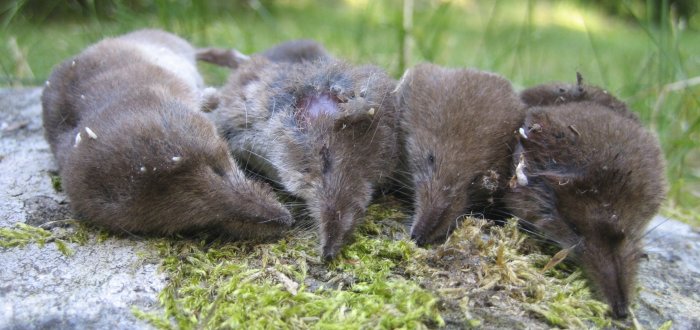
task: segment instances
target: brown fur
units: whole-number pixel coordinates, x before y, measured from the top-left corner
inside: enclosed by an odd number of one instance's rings
[[[311,215],[319,225],[322,256],[327,260],[333,259],[349,238],[369,203],[374,190],[394,170],[397,154],[395,105],[389,94],[396,84],[382,70],[367,66],[356,67],[329,59],[295,62],[273,62],[262,56],[255,57],[232,73],[228,83],[221,90],[221,106],[212,114],[221,134],[227,138],[235,156],[248,167],[276,181],[292,194],[304,199]]]
[[[577,73],[577,84],[558,83],[544,84],[527,89],[521,92],[521,99],[529,106],[547,106],[573,102],[588,101],[597,103],[610,109],[625,117],[635,120],[639,120],[636,114],[628,110],[626,104],[613,96],[606,90],[593,86],[583,84],[583,78],[581,74]]]
[[[641,249],[641,238],[650,219],[657,212],[665,194],[664,166],[661,151],[656,137],[642,127],[637,118],[623,103],[599,88],[580,85],[576,85],[554,84],[538,86],[522,92],[523,100],[531,105],[522,128],[528,138],[520,136],[513,158],[513,169],[522,161],[528,184],[523,186],[515,183],[506,195],[506,204],[511,213],[520,218],[565,248],[575,246],[573,255],[582,266],[593,285],[610,304],[613,315],[617,318],[626,317],[634,286]],[[561,91],[579,91],[576,97],[563,97]]]
[[[498,202],[508,182],[509,164],[512,151],[509,146],[514,143],[514,132],[524,116],[523,105],[507,80],[494,74],[466,69],[448,69],[429,64],[423,64],[411,69],[403,76],[398,88],[398,100],[402,115],[401,125],[406,162],[412,175],[412,184],[415,189],[415,214],[410,235],[420,244],[444,240],[455,227],[459,218],[464,214],[486,212]]]
[[[194,68],[194,50],[184,40],[162,31],[144,30],[99,42],[58,66],[51,75],[42,96],[44,126],[47,139],[58,162],[63,185],[71,201],[71,206],[79,217],[116,232],[159,234],[213,230],[234,238],[271,237],[292,224],[291,215],[276,199],[271,190],[259,183],[247,180],[229,155],[225,142],[218,137],[212,123],[199,112],[201,79]],[[96,138],[91,138],[88,129],[95,133]],[[76,143],[78,133],[82,141]]]

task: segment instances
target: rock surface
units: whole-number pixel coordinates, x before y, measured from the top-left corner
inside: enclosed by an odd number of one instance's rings
[[[33,244],[24,247],[0,248],[0,329],[55,328],[111,328],[139,329],[151,327],[133,315],[132,308],[148,311],[158,309],[157,293],[165,286],[165,276],[157,271],[157,260],[143,257],[156,254],[146,241],[138,238],[110,238],[103,242],[92,240],[85,245],[69,244],[76,253],[67,257],[53,244],[47,244],[43,247]],[[43,137],[40,100],[41,88],[17,90],[0,90],[0,227],[11,227],[20,222],[36,226],[70,217],[66,196],[52,188],[51,175],[57,169],[49,148]],[[645,328],[657,328],[669,320],[673,322],[673,329],[700,329],[700,233],[684,224],[658,217],[651,224],[652,231],[646,236],[648,259],[642,262],[639,283],[642,288],[634,310],[638,323]],[[485,328],[494,328],[493,324],[481,324]]]
[[[127,329],[150,328],[148,324],[136,318],[131,311],[132,307],[147,311],[158,305],[157,295],[165,283],[164,276],[157,271],[157,264],[150,263],[142,256],[152,254],[146,242],[135,239],[110,238],[103,242],[89,242],[85,245],[69,244],[75,254],[66,257],[54,244],[47,244],[41,248],[36,244],[20,247],[0,249],[0,329]],[[54,191],[50,174],[58,169],[43,135],[40,99],[41,89],[0,90],[0,130],[2,137],[0,144],[0,227],[13,227],[14,223],[22,222],[36,226],[48,222],[71,218],[65,194]]]
[[[648,260],[641,263],[639,278],[639,284],[642,288],[638,297],[634,311],[641,325],[645,328],[657,328],[667,321],[673,321],[672,329],[700,329],[700,233],[697,229],[676,221],[657,216],[650,225],[651,232],[647,235],[645,244]]]

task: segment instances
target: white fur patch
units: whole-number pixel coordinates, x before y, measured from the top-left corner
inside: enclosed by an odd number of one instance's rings
[[[396,93],[403,85],[405,83],[406,79],[410,72],[410,69],[407,69],[396,86],[396,87],[392,92],[392,93]]]
[[[241,62],[250,60],[250,57],[236,50],[232,50],[233,53],[236,59]]]
[[[203,85],[203,81],[196,68],[194,60],[179,54],[168,48],[154,45],[143,42],[134,43],[133,45],[139,50],[145,60],[166,70],[177,76],[190,86],[192,90],[197,90],[198,87]]]
[[[525,166],[525,160],[523,155],[521,155],[520,158],[519,163],[517,164],[515,172],[518,185],[523,186],[527,186],[528,182],[528,179],[524,172]]]
[[[80,143],[82,140],[82,138],[80,132],[78,132],[75,138],[74,147],[77,147]]]
[[[524,128],[520,127],[518,131],[521,136],[525,139],[528,139],[528,137],[526,133]]]
[[[212,87],[206,87],[201,91],[201,95],[203,99],[206,99],[216,94],[217,91],[216,88]]]
[[[97,135],[88,127],[85,127],[85,130],[88,135],[91,139],[97,139]]]

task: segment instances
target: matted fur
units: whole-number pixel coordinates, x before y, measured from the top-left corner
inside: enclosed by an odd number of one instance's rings
[[[521,97],[530,105],[512,161],[513,171],[519,163],[528,185],[513,184],[505,199],[509,211],[565,248],[574,247],[572,255],[581,265],[593,285],[608,302],[616,319],[626,317],[634,286],[642,245],[641,240],[648,223],[658,210],[665,195],[664,163],[657,138],[643,127],[635,114],[628,110],[625,104],[600,88],[582,85],[580,75],[578,84],[549,84],[533,87],[522,92]]]
[[[375,190],[394,170],[397,159],[396,114],[394,101],[390,94],[396,83],[381,70],[370,66],[354,66],[322,56],[316,49],[310,53],[313,59],[298,56],[297,47],[278,47],[251,58],[232,73],[228,82],[220,91],[221,105],[212,114],[220,133],[227,139],[235,157],[245,166],[264,175],[277,182],[292,194],[304,199],[310,213],[319,225],[322,256],[327,260],[332,259],[349,238],[368,205]],[[308,44],[301,43],[296,45],[307,50]],[[281,61],[271,61],[268,54],[275,54],[273,58]]]

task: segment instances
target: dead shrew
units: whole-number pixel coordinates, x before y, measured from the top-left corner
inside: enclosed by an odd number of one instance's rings
[[[225,142],[217,134],[214,126],[199,110],[202,103],[202,80],[195,67],[195,50],[184,40],[171,34],[155,30],[143,30],[115,38],[109,38],[89,47],[80,54],[60,64],[52,73],[42,95],[43,117],[46,137],[57,160],[63,184],[76,216],[116,232],[155,234],[168,234],[209,230],[234,238],[264,238],[276,235],[292,224],[292,217],[267,186],[247,179],[230,156]]]
[[[401,113],[401,140],[404,146],[405,163],[411,175],[411,184],[414,189],[414,217],[410,236],[420,244],[444,241],[463,215],[488,213],[497,206],[507,185],[511,148],[515,141],[513,134],[524,117],[524,106],[507,80],[495,74],[469,69],[449,69],[430,64],[423,64],[406,71],[397,88],[398,103]]]
[[[578,261],[593,285],[610,306],[614,317],[625,319],[634,290],[635,278],[642,250],[641,239],[649,221],[656,213],[665,195],[664,163],[657,138],[643,127],[635,114],[628,110],[625,104],[601,89],[582,85],[580,76],[576,85],[550,84],[533,87],[522,92],[521,97],[530,107],[518,134],[518,140],[512,160],[512,183],[505,198],[508,211],[564,248],[571,248],[574,259]]]
[[[220,91],[222,104],[212,114],[220,133],[227,139],[235,157],[249,168],[277,182],[290,193],[304,199],[308,210],[319,226],[321,251],[325,260],[333,259],[351,235],[355,226],[361,219],[376,189],[394,170],[397,156],[396,115],[394,100],[390,95],[396,84],[382,70],[371,66],[354,66],[323,56],[310,60],[287,60],[297,55],[284,55],[279,51],[268,50],[246,62],[233,71],[227,84]],[[268,59],[270,53],[277,54]]]

